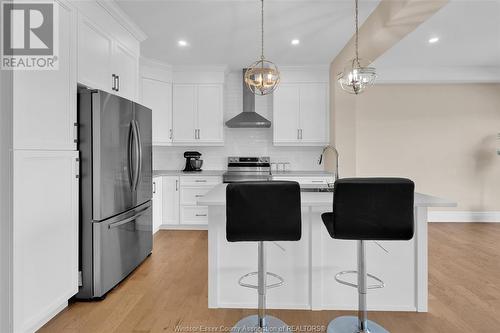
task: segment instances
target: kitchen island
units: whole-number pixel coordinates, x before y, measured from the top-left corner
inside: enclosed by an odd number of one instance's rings
[[[301,192],[302,220],[302,236],[300,241],[292,242],[271,242],[267,247],[267,263],[269,271],[282,276],[286,283],[281,287],[269,290],[267,300],[269,308],[281,309],[342,310],[357,310],[357,293],[354,289],[335,282],[334,277],[337,272],[356,269],[356,241],[331,239],[321,220],[321,214],[332,210],[333,194],[328,192],[309,192]],[[384,280],[386,288],[369,291],[368,302],[369,310],[426,312],[428,295],[427,211],[429,207],[455,207],[455,202],[424,194],[415,193],[415,237],[409,241],[397,241],[379,242],[383,249],[373,242],[367,242],[367,255],[368,271]],[[219,184],[197,202],[208,207],[208,308],[256,308],[257,296],[255,290],[240,287],[237,282],[241,276],[257,269],[257,243],[249,242],[229,243],[225,236],[225,224],[226,184]]]

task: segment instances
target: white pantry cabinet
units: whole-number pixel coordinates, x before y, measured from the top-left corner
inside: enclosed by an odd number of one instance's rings
[[[163,184],[162,193],[162,202],[163,200],[162,213],[163,217],[162,224],[173,225],[179,225],[179,205],[180,181],[178,176],[163,176],[162,179]]]
[[[274,145],[303,146],[322,146],[329,142],[329,130],[328,83],[282,83],[278,89],[273,94],[273,139]]]
[[[14,152],[13,189],[13,314],[14,332],[30,332],[35,331],[65,306],[70,298],[78,292],[78,168],[78,151],[33,151],[23,150]]]
[[[163,177],[159,176],[157,177],[153,177],[153,187],[152,185],[153,193],[152,199],[153,211],[153,234],[158,231],[162,223],[163,218],[162,214],[163,210]]]
[[[30,71],[13,71],[13,105],[15,112],[13,112],[13,144],[15,149],[76,150],[76,141],[77,129],[75,125],[76,118],[76,10],[68,3],[63,1],[56,1],[59,13],[59,43],[58,70]]]
[[[221,145],[224,143],[223,130],[223,84],[178,84],[174,83],[172,96],[173,104],[173,143],[179,145],[193,144],[200,145]]]
[[[128,48],[118,39],[112,35],[101,25],[95,22],[84,14],[79,13],[78,18],[78,82],[90,88],[99,89],[118,95],[133,101],[137,101],[138,75],[138,61],[139,57],[138,53]],[[109,16],[110,22],[113,18]]]
[[[151,78],[146,77],[142,77],[140,82],[141,86],[141,103],[146,106],[152,109],[152,129],[153,145],[167,146],[172,144],[172,139],[172,84]]]

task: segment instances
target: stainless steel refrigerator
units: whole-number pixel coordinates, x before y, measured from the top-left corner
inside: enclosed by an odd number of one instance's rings
[[[82,299],[101,298],[136,268],[152,252],[152,119],[151,110],[139,104],[103,91],[81,88],[78,93],[78,145],[80,153],[80,255],[81,284],[77,298]]]

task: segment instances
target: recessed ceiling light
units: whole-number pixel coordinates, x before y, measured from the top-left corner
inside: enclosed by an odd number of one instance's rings
[[[300,40],[298,39],[293,39],[291,42],[292,45],[299,45],[300,44]]]
[[[427,41],[431,44],[437,43],[439,40],[439,38],[437,37],[433,37],[431,38]]]
[[[187,41],[183,40],[179,40],[178,43],[179,46],[184,47],[188,46],[188,45]]]

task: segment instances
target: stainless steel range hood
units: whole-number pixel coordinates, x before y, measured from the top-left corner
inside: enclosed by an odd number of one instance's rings
[[[255,96],[246,86],[244,79],[243,81],[243,112],[232,118],[226,122],[226,126],[230,128],[267,128],[271,127],[271,122],[262,116],[255,112]],[[246,69],[243,69],[243,78],[245,73]]]

